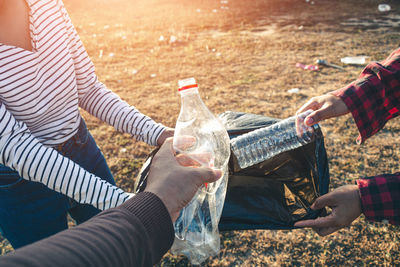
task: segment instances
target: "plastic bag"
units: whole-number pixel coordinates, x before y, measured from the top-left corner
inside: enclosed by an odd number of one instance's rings
[[[229,166],[230,173],[224,207],[219,224],[219,230],[278,229],[293,229],[295,221],[318,217],[324,210],[313,211],[310,207],[317,197],[327,193],[329,188],[329,170],[323,135],[319,126],[316,124],[314,140],[308,144],[292,150],[281,153],[265,161],[242,170],[233,155],[231,155]],[[226,112],[219,115],[231,138],[259,128],[273,124],[280,120],[271,117],[239,112]]]
[[[241,170],[232,152],[229,164],[229,174],[226,197],[219,225],[219,231],[236,230],[263,229],[293,229],[295,221],[318,217],[324,210],[313,211],[310,207],[317,197],[328,192],[329,184],[329,170],[323,135],[320,128],[315,126],[315,139],[308,144],[292,150],[281,153],[265,161]],[[232,112],[228,111],[219,115],[227,130],[230,138],[275,123],[280,120],[264,116],[240,112]],[[138,175],[136,182],[135,191],[140,192],[144,190],[151,159],[157,150],[153,150],[149,156]]]

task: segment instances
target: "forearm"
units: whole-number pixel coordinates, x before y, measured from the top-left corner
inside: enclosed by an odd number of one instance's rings
[[[100,178],[88,172],[71,160],[61,155],[54,149],[43,145],[32,135],[25,124],[16,120],[6,109],[4,104],[0,103],[0,143],[0,163],[18,172],[20,176],[27,180],[42,183],[51,189],[68,196],[80,203],[91,204],[100,209],[108,209],[122,204],[129,196],[120,189],[104,181]]]
[[[396,173],[394,174],[386,174],[373,177],[367,177],[357,180],[357,183],[360,191],[362,211],[367,219],[373,221],[381,221],[385,220],[392,224],[400,224],[400,173]]]
[[[360,135],[357,141],[360,144],[384,127],[387,121],[392,118],[398,116],[400,107],[400,48],[391,54],[387,59],[379,63],[375,62],[369,64],[363,71],[358,79],[342,89],[333,92],[333,94],[340,97],[347,106],[352,115],[359,130]]]
[[[157,123],[147,116],[138,111],[135,107],[129,105],[114,93],[108,89],[99,81],[94,81],[93,83],[89,83],[89,87],[84,90],[88,91],[80,98],[80,106],[91,114],[103,121],[115,127],[118,131],[128,133],[135,137],[137,140],[145,142],[151,145],[157,145],[157,140],[166,127],[161,124]],[[98,78],[93,77],[93,81]]]
[[[70,48],[73,59],[77,84],[79,101],[80,106],[91,114],[103,121],[115,127],[118,131],[128,133],[135,137],[137,140],[145,142],[151,145],[157,145],[157,140],[166,127],[157,123],[147,116],[139,112],[135,107],[131,106],[110,90],[103,84],[99,82],[95,73],[95,68],[86,51],[74,27],[73,26],[66,10],[62,7],[62,11],[67,25],[67,31],[70,41]]]
[[[162,202],[155,194],[147,193],[140,193],[119,207],[105,211],[85,223],[20,249],[0,258],[0,265],[9,266],[97,266],[110,266],[114,267],[135,266],[151,266],[158,262],[171,246],[174,238],[174,233],[171,219],[167,210]]]

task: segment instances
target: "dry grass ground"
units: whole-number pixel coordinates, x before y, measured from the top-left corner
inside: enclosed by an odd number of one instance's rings
[[[305,71],[295,67],[296,62],[312,64],[319,58],[339,65],[341,57],[353,55],[368,55],[370,60],[382,60],[400,44],[400,4],[395,1],[387,1],[392,7],[392,12],[383,14],[377,11],[379,0],[331,1],[314,0],[314,4],[300,0],[229,0],[228,9],[221,9],[220,0],[64,0],[73,21],[97,69],[100,80],[126,100],[154,119],[173,128],[180,108],[179,96],[176,91],[178,79],[194,76],[199,82],[201,94],[207,106],[216,114],[228,110],[249,112],[280,118],[291,116],[309,98],[342,87],[357,77],[363,68],[345,65],[345,71],[324,67],[318,72]],[[208,260],[206,266],[325,266],[400,265],[399,228],[388,225],[367,223],[362,216],[351,227],[324,238],[319,237],[310,230],[276,231],[250,231],[221,233],[222,248],[219,255]],[[350,116],[329,120],[321,124],[325,136],[333,187],[353,182],[360,176],[399,172],[400,144],[400,122],[398,118],[389,122],[384,129],[361,146],[356,145],[357,130]],[[145,156],[152,148],[112,129],[84,112],[90,129],[103,151],[120,186],[128,191],[133,190],[134,180]],[[188,266],[188,261],[184,258],[166,254],[159,266]],[[2,253],[12,250],[3,239]],[[300,88],[299,94],[288,93],[290,88]],[[171,36],[176,37],[178,41],[169,43]],[[160,41],[162,35],[166,41]]]

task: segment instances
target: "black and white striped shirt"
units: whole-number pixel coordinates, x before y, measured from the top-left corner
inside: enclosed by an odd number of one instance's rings
[[[82,203],[89,203],[100,209],[105,209],[119,205],[129,197],[120,189],[105,182],[64,157],[51,147],[63,143],[76,133],[80,122],[79,106],[91,114],[113,126],[120,131],[132,134],[137,139],[155,145],[158,137],[165,128],[123,101],[115,94],[98,81],[93,66],[69,17],[61,0],[26,0],[30,10],[30,30],[33,50],[29,51],[10,45],[0,44],[0,163],[17,171],[24,179],[41,182],[54,190],[62,193]],[[62,176],[69,179],[57,179]]]

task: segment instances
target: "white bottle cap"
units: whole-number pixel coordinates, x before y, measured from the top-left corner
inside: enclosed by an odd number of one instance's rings
[[[179,80],[178,83],[179,89],[177,90],[181,91],[192,88],[197,88],[198,86],[195,79],[193,78],[186,78],[188,79]]]

